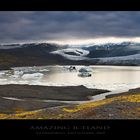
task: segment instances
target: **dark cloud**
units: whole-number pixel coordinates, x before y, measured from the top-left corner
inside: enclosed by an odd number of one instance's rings
[[[77,11],[41,11],[34,11],[30,12],[26,11],[17,11],[13,12],[7,11],[2,12],[1,10],[0,15],[0,41],[1,43],[8,42],[31,41],[29,40],[59,40],[75,38],[80,39],[86,38],[85,39],[91,38],[102,37],[139,37],[140,35],[140,12],[136,11],[100,11],[88,12],[81,11],[83,12]]]

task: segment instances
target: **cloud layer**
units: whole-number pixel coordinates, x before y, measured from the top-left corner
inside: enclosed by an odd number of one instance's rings
[[[5,12],[7,11],[2,12],[1,10],[0,15],[0,43],[4,43],[28,41],[51,40],[55,40],[78,39],[85,39],[103,37],[140,37],[140,12],[136,11],[89,11],[83,12],[85,11],[29,11],[14,11],[10,12],[10,11]]]

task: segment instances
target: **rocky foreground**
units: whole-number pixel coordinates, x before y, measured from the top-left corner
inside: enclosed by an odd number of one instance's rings
[[[88,101],[91,95],[92,96],[97,95],[103,93],[108,92],[108,90],[92,89],[89,89],[83,86],[69,86],[63,87],[45,86],[25,85],[0,85],[0,113],[3,114],[14,114],[20,112],[30,111],[47,108],[47,109],[51,107],[56,107],[64,105],[66,105],[70,102],[77,101]]]
[[[100,101],[91,102],[87,103],[71,105],[72,104],[63,104],[48,106],[47,108],[47,104],[42,108],[26,110],[23,110],[23,108],[20,108],[16,110],[11,113],[7,111],[8,112],[3,112],[1,107],[0,111],[0,119],[140,119],[140,87],[136,89],[130,90],[126,93],[122,93],[118,95],[112,96]],[[36,105],[31,102],[28,102],[27,106],[32,104],[32,106]],[[2,102],[0,102],[1,106]],[[63,92],[63,87],[62,90]],[[17,102],[19,101],[14,101]]]

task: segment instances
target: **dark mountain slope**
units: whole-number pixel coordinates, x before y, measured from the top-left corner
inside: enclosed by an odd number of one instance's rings
[[[74,61],[65,59],[63,56],[56,54],[49,53],[58,49],[63,49],[67,47],[68,46],[59,46],[55,44],[51,44],[45,43],[36,44],[32,43],[33,44],[25,44],[21,45],[18,47],[10,49],[0,49],[0,69],[9,69],[10,67],[21,66],[32,66],[37,65],[35,66],[48,65],[55,65],[60,64],[58,65],[71,64],[78,64],[87,63],[87,61],[82,61],[84,62],[78,61]]]

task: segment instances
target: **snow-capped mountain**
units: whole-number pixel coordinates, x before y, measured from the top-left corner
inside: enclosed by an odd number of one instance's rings
[[[97,45],[85,46],[87,47],[81,46],[81,49],[79,46],[76,48],[70,48],[59,50],[52,52],[53,53],[58,54],[66,58],[66,59],[73,60],[85,60],[91,62],[91,63],[96,60],[96,64],[105,64],[127,65],[140,65],[140,43],[130,42],[124,42],[120,43],[110,43]]]
[[[94,64],[107,65],[140,65],[140,43],[130,42],[123,42],[121,43],[116,43],[98,44],[100,45],[95,44],[87,46],[88,45],[82,45],[81,48],[78,44],[78,47],[69,45],[62,45],[47,43],[36,43],[16,44],[0,45],[0,69],[3,69],[3,67],[8,67],[23,66],[44,65],[70,65],[68,64],[76,65],[81,64],[79,65],[85,64],[90,65]]]

